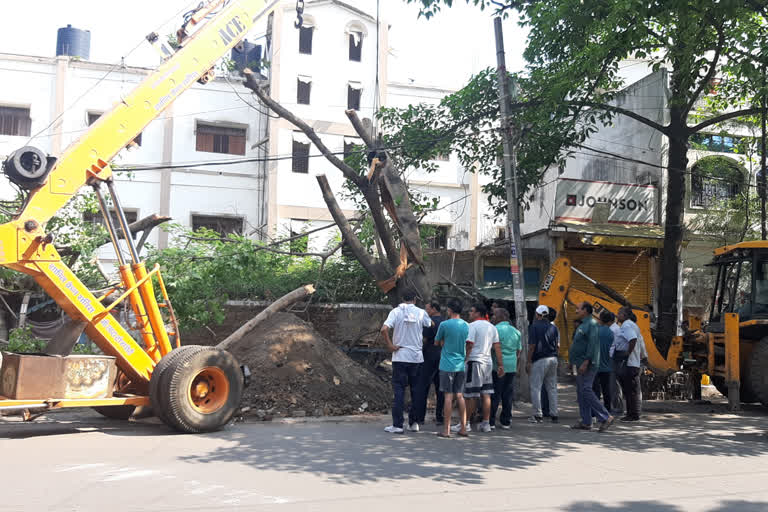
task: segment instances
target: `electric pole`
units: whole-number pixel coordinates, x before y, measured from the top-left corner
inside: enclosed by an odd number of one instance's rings
[[[513,295],[515,307],[516,327],[520,331],[523,348],[521,354],[523,361],[527,361],[528,331],[527,310],[524,293],[524,280],[522,250],[520,231],[520,218],[519,191],[517,177],[517,164],[516,145],[519,140],[519,129],[510,117],[510,96],[516,97],[515,83],[510,87],[506,69],[501,16],[496,16],[494,20],[497,66],[498,91],[501,117],[500,122],[502,131],[504,176],[507,202],[507,236],[510,246],[510,270],[513,280]],[[523,365],[523,370],[520,374],[522,382],[516,389],[524,399],[530,393]]]
[[[768,105],[768,94],[765,90],[766,84],[766,63],[762,64],[762,85],[764,90],[762,100],[761,123],[761,169],[759,179],[759,189],[761,201],[761,239],[766,241],[768,233],[766,231],[766,173],[768,170],[766,166],[766,112]]]

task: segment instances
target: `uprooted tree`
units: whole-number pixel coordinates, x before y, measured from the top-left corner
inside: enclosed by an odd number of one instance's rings
[[[354,167],[334,154],[311,127],[269,96],[267,86],[257,80],[257,76],[246,68],[244,85],[277,115],[293,124],[308,137],[326,159],[342,173],[351,188],[362,197],[373,223],[377,248],[376,255],[372,254],[356,234],[335,198],[335,192],[331,188],[325,175],[316,176],[325,203],[343,238],[344,242],[359,263],[373,279],[394,305],[400,302],[404,291],[412,288],[423,301],[430,300],[432,289],[425,273],[418,219],[407,187],[395,166],[394,161],[366,129],[354,110],[347,110],[346,114],[356,132],[365,145],[365,152],[370,155],[369,167],[364,166]]]

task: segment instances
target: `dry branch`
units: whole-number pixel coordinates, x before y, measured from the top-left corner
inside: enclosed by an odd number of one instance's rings
[[[300,300],[314,293],[315,289],[313,285],[305,285],[279,298],[264,310],[243,325],[237,330],[216,346],[223,350],[228,350],[231,346],[239,341],[261,323],[265,321],[281,310]]]

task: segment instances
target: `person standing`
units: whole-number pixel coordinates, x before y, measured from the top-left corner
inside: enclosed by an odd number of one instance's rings
[[[598,326],[592,315],[593,307],[589,302],[583,302],[577,306],[577,316],[580,320],[580,324],[575,331],[572,345],[569,352],[569,360],[577,369],[577,397],[581,419],[570,428],[581,430],[590,430],[593,413],[600,424],[599,431],[602,432],[608,429],[614,422],[614,418],[598,399],[593,389],[593,384],[600,362],[600,346]]]
[[[558,423],[557,394],[557,377],[559,334],[557,328],[549,321],[549,308],[543,304],[536,307],[536,315],[535,320],[529,328],[529,340],[527,369],[530,381],[530,391],[532,403],[533,413],[529,421],[533,423],[539,423],[543,422],[541,401],[542,391],[542,386],[546,387],[547,395],[549,402],[549,413],[553,423]]]
[[[392,382],[393,390],[392,425],[385,428],[386,433],[403,433],[403,420],[405,392],[406,388],[410,388],[411,397],[415,397],[415,391],[423,358],[422,349],[423,345],[422,328],[433,324],[426,311],[415,306],[416,293],[409,290],[403,293],[403,303],[392,310],[389,314],[382,327],[381,332],[392,355]],[[414,412],[413,407],[409,413],[409,423],[416,423],[412,420]],[[390,338],[389,330],[394,330],[394,336]],[[418,423],[414,429],[418,432]]]
[[[441,307],[438,302],[434,301],[426,305],[425,308],[433,324],[423,328],[423,361],[413,405],[415,413],[414,422],[410,426],[410,430],[418,430],[420,425],[425,423],[428,396],[431,387],[434,386],[436,397],[435,419],[437,425],[442,425],[443,421],[444,395],[440,390],[439,377],[439,367],[441,355],[441,347],[435,343],[435,337],[440,324],[443,320],[440,311]]]
[[[640,371],[641,361],[645,352],[644,341],[638,326],[635,322],[636,318],[633,312],[628,307],[621,307],[618,312],[618,319],[621,323],[621,328],[614,344],[614,358],[616,362],[618,376],[623,392],[626,404],[626,414],[620,421],[636,421],[640,419],[641,406]]]
[[[445,439],[450,437],[450,424],[452,415],[453,401],[455,396],[459,413],[459,425],[465,426],[467,417],[463,391],[465,380],[466,341],[469,334],[469,324],[460,318],[462,306],[459,300],[453,299],[447,303],[447,318],[439,326],[434,340],[442,347],[439,366],[440,389],[444,394],[444,408],[443,412],[444,426],[438,436]],[[469,436],[465,428],[460,428],[458,435],[465,437]]]
[[[600,361],[593,388],[598,398],[602,397],[604,405],[608,411],[612,410],[613,395],[612,380],[615,379],[610,352],[614,340],[614,336],[613,332],[609,326],[613,324],[615,316],[609,310],[602,310],[599,316],[599,321],[598,334],[600,346]]]
[[[500,361],[498,368],[498,375],[503,376],[505,372],[499,342],[499,337],[496,329],[487,319],[487,309],[483,303],[477,303],[470,308],[469,316],[470,320],[468,336],[466,342],[469,352],[467,360],[466,379],[464,389],[464,398],[468,400],[467,405],[467,418],[471,419],[474,413],[478,408],[478,402],[481,402],[482,420],[477,426],[481,432],[491,432],[490,422],[491,397],[494,393],[493,376],[492,378],[493,368],[491,353],[493,349],[496,353],[497,361]],[[462,424],[456,424],[451,428],[455,433],[462,428]]]
[[[494,393],[491,400],[490,425],[492,429],[495,428],[496,415],[500,403],[502,407],[499,421],[501,429],[510,429],[512,407],[514,396],[514,380],[517,370],[518,359],[522,348],[520,332],[509,322],[510,317],[508,309],[496,308],[492,310],[491,321],[495,326],[498,333],[499,343],[502,357],[500,366],[498,359],[494,356],[494,371],[492,375],[494,383]],[[499,375],[498,366],[505,368],[503,376]]]

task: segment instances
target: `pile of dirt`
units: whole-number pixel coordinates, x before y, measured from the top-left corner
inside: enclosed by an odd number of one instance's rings
[[[336,346],[318,334],[312,325],[289,313],[277,313],[229,349],[238,359],[240,363],[248,366],[252,372],[251,383],[244,393],[242,404],[244,408],[249,408],[245,415],[255,415],[262,419],[284,416],[309,416],[357,414],[367,412],[383,412],[389,409],[391,402],[389,383],[352,359]]]

